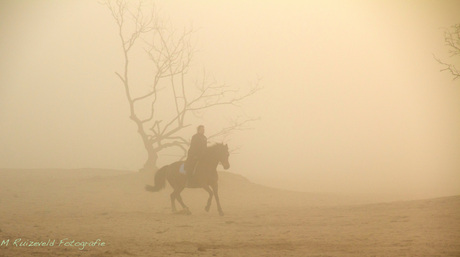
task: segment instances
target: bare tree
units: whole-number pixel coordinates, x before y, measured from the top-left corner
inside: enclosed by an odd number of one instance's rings
[[[137,125],[137,129],[147,153],[147,159],[142,170],[155,170],[160,151],[172,147],[180,149],[185,157],[188,146],[190,142],[179,133],[191,124],[186,122],[188,115],[222,105],[234,105],[254,94],[261,89],[258,81],[246,92],[242,93],[238,90],[224,84],[219,84],[204,72],[201,78],[192,82],[186,79],[189,75],[191,63],[195,52],[192,42],[193,29],[185,29],[177,31],[159,18],[154,6],[145,6],[141,0],[134,6],[130,5],[135,1],[112,0],[108,0],[104,3],[110,11],[118,27],[118,35],[121,43],[124,64],[122,72],[116,72],[116,75],[122,82],[130,110],[130,119]],[[130,80],[131,54],[133,47],[137,44],[142,44],[144,53],[152,65],[151,87],[143,93],[134,93],[136,85]],[[234,122],[208,138],[227,135],[236,130],[240,130],[255,119],[247,119]],[[158,92],[165,90],[169,92],[173,111],[165,114],[165,110],[158,107],[159,98],[167,96]],[[149,107],[145,110],[146,102]],[[190,88],[194,89],[191,94]],[[144,107],[142,111],[140,107]]]
[[[445,44],[448,48],[449,53],[451,58],[460,57],[460,24],[455,24],[445,31],[444,38]],[[444,68],[440,71],[445,71],[450,73],[453,77],[454,80],[458,78],[460,78],[460,74],[455,64],[445,62],[435,57],[435,58],[443,67]]]

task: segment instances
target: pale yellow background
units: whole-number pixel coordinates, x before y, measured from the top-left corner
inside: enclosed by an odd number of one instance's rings
[[[204,123],[208,133],[216,132],[232,114],[262,117],[260,121],[252,125],[254,129],[233,135],[227,142],[230,146],[242,146],[238,153],[231,156],[232,171],[259,183],[309,192],[328,192],[346,194],[373,194],[405,199],[460,194],[460,81],[453,81],[449,74],[439,72],[441,66],[434,60],[433,55],[449,60],[443,40],[444,29],[459,22],[460,1],[186,1],[158,1],[161,15],[167,16],[178,29],[191,24],[197,29],[195,41],[198,49],[194,65],[197,71],[204,68],[221,82],[243,88],[260,75],[264,90],[242,104],[242,109],[222,109],[223,119],[211,111],[201,121],[191,120],[192,124]],[[114,22],[108,10],[96,1],[3,1],[0,5],[0,168],[101,168],[135,170],[141,167],[145,159],[145,153],[133,123],[128,118],[128,108],[121,85],[113,72],[121,69],[122,55]],[[164,156],[160,165],[173,161],[176,157]],[[149,83],[141,74],[136,78],[139,83]],[[184,136],[191,137],[195,129],[189,128]]]

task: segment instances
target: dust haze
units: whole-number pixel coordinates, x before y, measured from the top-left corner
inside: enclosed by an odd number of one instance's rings
[[[328,1],[324,2],[278,1],[221,1],[212,3],[207,1],[168,1],[157,3],[160,13],[168,18],[178,28],[192,24],[197,30],[197,52],[193,65],[197,70],[205,69],[219,81],[236,87],[245,86],[258,75],[264,89],[239,107],[245,114],[262,118],[250,130],[232,135],[227,141],[231,145],[240,147],[237,153],[231,156],[233,171],[259,183],[282,188],[311,192],[389,194],[405,198],[451,195],[459,193],[460,117],[458,81],[452,81],[432,56],[448,56],[443,39],[444,29],[457,22],[455,1],[361,2]],[[6,168],[103,168],[134,171],[140,168],[145,157],[145,151],[129,116],[122,86],[113,73],[121,68],[122,55],[114,21],[105,7],[95,1],[2,1],[1,16],[1,137],[2,147],[0,166]],[[208,133],[219,130],[225,121],[219,115],[211,113],[189,123],[206,125]],[[176,156],[160,157],[160,166],[175,160]],[[191,128],[182,134],[189,139],[195,129]]]
[[[26,1],[0,1],[0,129],[1,215],[7,222],[0,226],[1,240],[24,238],[41,241],[68,238],[83,242],[100,237],[108,243],[108,248],[94,247],[87,250],[99,256],[163,256],[180,254],[270,256],[317,254],[361,256],[358,252],[382,256],[438,254],[456,257],[459,251],[457,227],[460,187],[460,83],[445,72],[435,58],[451,58],[444,41],[444,31],[459,20],[459,1],[233,1],[177,0],[155,2],[157,12],[174,28],[192,27],[195,51],[189,78],[198,78],[204,71],[217,81],[242,92],[258,79],[263,89],[235,106],[224,106],[190,116],[181,136],[190,140],[197,125],[204,124],[207,134],[216,133],[235,117],[259,117],[248,128],[208,143],[225,142],[232,150],[228,172],[218,166],[221,200],[226,217],[217,217],[214,204],[209,215],[203,209],[207,196],[204,191],[184,190],[183,197],[193,212],[192,216],[170,215],[170,188],[152,195],[143,190],[144,185],[153,183],[154,172],[138,172],[147,158],[145,149],[132,121],[123,86],[115,73],[123,69],[123,54],[116,24],[107,7],[95,0],[61,1],[56,0]],[[2,244],[0,250],[12,255],[35,254],[79,254],[78,250],[63,247],[19,248]],[[148,88],[152,80],[141,61],[130,67],[136,86]],[[181,151],[169,150],[159,153],[158,168],[176,161],[183,156]],[[142,59],[143,49],[132,52],[132,59]],[[165,111],[167,103],[165,99],[157,109]],[[421,226],[427,234],[416,238]],[[412,202],[380,203],[401,200]]]

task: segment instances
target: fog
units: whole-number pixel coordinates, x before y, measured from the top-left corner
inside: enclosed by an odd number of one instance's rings
[[[204,1],[173,0],[155,3],[160,13],[179,29],[192,24],[196,31],[194,40],[197,50],[193,64],[197,77],[203,69],[218,81],[244,90],[260,76],[263,89],[237,106],[204,113],[201,119],[192,117],[187,122],[191,124],[181,135],[189,139],[199,123],[206,125],[206,133],[212,134],[225,126],[225,121],[232,117],[260,117],[260,121],[252,122],[250,130],[237,131],[224,141],[238,150],[230,156],[231,172],[242,175],[254,182],[275,187],[300,191],[345,194],[389,195],[406,199],[460,194],[460,83],[445,72],[433,57],[446,58],[450,57],[444,44],[444,30],[459,21],[460,2],[455,1]],[[129,118],[129,110],[123,87],[114,72],[122,69],[123,57],[115,22],[107,8],[96,1],[4,1],[0,5],[0,168],[100,168],[137,171],[144,163],[146,154],[135,125]],[[179,152],[160,155],[159,166],[178,160]],[[141,84],[148,84],[149,77],[140,75],[137,80]]]

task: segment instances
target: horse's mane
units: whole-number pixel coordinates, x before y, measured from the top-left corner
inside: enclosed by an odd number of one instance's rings
[[[216,153],[225,146],[223,143],[216,143],[208,147],[207,148],[207,153],[209,154]]]
[[[219,147],[223,147],[225,145],[222,143],[216,143],[208,147],[208,149],[214,149]]]

